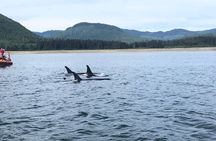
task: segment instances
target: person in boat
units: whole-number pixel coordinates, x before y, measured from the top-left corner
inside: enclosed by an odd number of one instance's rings
[[[4,59],[5,61],[6,57],[4,56],[5,50],[2,48],[0,48],[0,59]]]

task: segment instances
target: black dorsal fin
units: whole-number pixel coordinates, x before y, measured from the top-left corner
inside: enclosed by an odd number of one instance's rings
[[[65,67],[67,71],[67,73],[73,73],[66,65]]]
[[[77,73],[73,72],[72,72],[74,76],[74,79],[78,81],[79,82],[82,80]]]
[[[87,68],[87,72],[86,73],[88,78],[93,77],[91,76],[95,76],[92,72],[89,66],[87,65],[86,64]]]

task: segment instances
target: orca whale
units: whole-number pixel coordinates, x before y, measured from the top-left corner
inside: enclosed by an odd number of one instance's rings
[[[87,78],[89,78],[97,75],[93,74],[89,66],[87,65],[86,64],[87,70],[86,75],[87,73]]]
[[[86,65],[87,69],[87,71],[85,72],[77,73],[75,74],[82,75],[86,75],[87,78],[96,77],[96,76],[100,77],[100,75],[97,75],[100,73],[93,73],[88,65]],[[66,66],[65,67],[66,69],[68,74],[72,74],[73,72],[71,69]],[[106,76],[107,76],[107,75],[106,74]]]
[[[72,74],[71,68],[70,70],[66,65],[65,67],[66,69],[68,74]]]
[[[82,81],[86,81],[99,80],[112,80],[109,78],[93,78],[83,79],[78,75],[79,74],[72,71],[73,77],[74,75],[74,80],[76,80],[78,82]]]

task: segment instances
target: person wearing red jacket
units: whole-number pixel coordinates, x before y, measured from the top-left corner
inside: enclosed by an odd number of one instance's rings
[[[5,50],[1,48],[0,49],[0,59],[4,59],[5,57],[4,56]]]

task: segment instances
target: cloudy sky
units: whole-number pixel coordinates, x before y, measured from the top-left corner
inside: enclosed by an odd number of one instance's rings
[[[72,26],[77,23],[82,22],[94,22],[105,23],[115,25],[122,28],[142,30],[143,31],[157,31],[161,30],[164,31],[169,30],[175,28],[183,28],[191,30],[201,30],[213,28],[216,28],[216,0],[0,0],[0,13],[19,22],[23,25],[29,29],[33,31],[44,31],[54,29],[64,30],[66,28]]]

